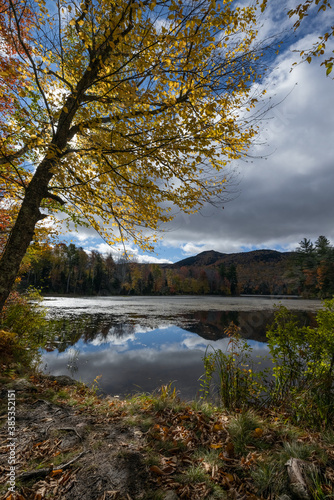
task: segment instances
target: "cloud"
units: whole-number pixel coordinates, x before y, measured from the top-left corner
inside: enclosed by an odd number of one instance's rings
[[[332,222],[334,215],[333,193],[334,177],[332,146],[334,142],[334,115],[332,111],[334,103],[333,81],[324,76],[324,71],[317,61],[301,64],[291,71],[291,67],[297,56],[294,50],[308,44],[309,36],[293,45],[278,57],[276,68],[266,76],[263,85],[274,102],[283,101],[271,110],[262,126],[260,139],[266,144],[254,147],[251,153],[255,157],[247,162],[239,162],[240,180],[238,196],[221,210],[207,205],[201,214],[189,216],[178,214],[174,221],[167,225],[168,231],[165,236],[165,245],[181,247],[185,255],[212,248],[224,252],[232,252],[256,248],[278,248],[293,249],[304,236],[314,239],[323,233],[334,243],[334,228]]]
[[[132,246],[134,245],[128,244],[115,246],[111,246],[106,243],[98,243],[94,245],[90,243],[85,248],[86,251],[90,251],[95,250],[102,254],[112,254],[112,256],[116,261],[124,256],[125,251],[131,260],[140,263],[155,263],[159,264],[166,263],[171,263],[172,261],[168,259],[163,258],[159,258],[149,255],[144,255],[140,254],[140,250]]]

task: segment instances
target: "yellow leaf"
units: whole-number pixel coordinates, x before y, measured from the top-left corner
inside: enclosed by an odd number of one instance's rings
[[[256,428],[254,431],[254,436],[258,438],[260,438],[263,434],[264,430],[263,432],[263,429],[259,428]]]
[[[216,444],[210,444],[210,447],[213,449],[219,449],[223,447],[224,446],[220,443]]]
[[[225,473],[224,476],[229,482],[234,482],[234,478],[232,474],[228,473]]]

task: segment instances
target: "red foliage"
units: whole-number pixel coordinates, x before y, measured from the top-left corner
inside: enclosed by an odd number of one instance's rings
[[[21,42],[25,43],[27,48],[29,43],[29,33],[32,23],[32,14],[27,5],[15,3],[15,7],[16,17],[15,17],[9,1],[7,0],[0,0],[0,86],[1,90],[0,95],[0,113],[12,111],[14,101],[13,92],[18,92],[22,87],[22,77],[17,61],[19,55],[23,54],[24,48]]]
[[[0,210],[0,253],[1,253],[4,247],[5,243],[7,239],[7,236],[10,230],[11,224],[11,217],[8,212],[4,210]]]

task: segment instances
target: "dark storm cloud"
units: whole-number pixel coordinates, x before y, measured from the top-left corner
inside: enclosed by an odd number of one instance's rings
[[[261,137],[266,145],[252,150],[253,156],[264,156],[238,165],[240,173],[239,194],[221,210],[206,207],[202,214],[191,216],[178,215],[173,223],[169,225],[170,232],[166,233],[165,244],[173,246],[183,245],[185,253],[190,254],[203,250],[213,249],[225,252],[239,251],[246,248],[272,248],[277,247],[294,248],[303,237],[314,239],[322,233],[334,242],[334,161],[333,157],[334,135],[334,82],[324,76],[324,71],[316,61],[310,65],[302,64],[290,73],[291,66],[297,55],[291,51],[304,45],[301,39],[296,45],[280,57],[276,70],[268,77],[265,83],[276,95],[276,102],[285,97],[284,101],[269,112],[266,124],[262,126]]]

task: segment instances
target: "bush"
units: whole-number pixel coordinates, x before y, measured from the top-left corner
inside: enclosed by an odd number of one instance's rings
[[[215,377],[218,381],[218,386],[220,403],[227,409],[248,408],[254,406],[265,405],[289,413],[294,421],[315,427],[330,427],[334,422],[334,299],[324,301],[324,308],[317,313],[316,320],[317,326],[313,328],[300,325],[296,317],[286,308],[281,305],[275,314],[274,322],[267,330],[268,345],[273,365],[272,371],[273,381],[269,385],[265,379],[265,371],[255,373],[252,366],[251,353],[252,349],[240,336],[238,328],[232,323],[227,331],[230,338],[227,351],[216,350],[209,346],[203,359],[205,372],[201,379],[203,397],[210,396]]]
[[[209,346],[206,351],[203,359],[205,372],[201,378],[202,392],[204,398],[208,397],[212,389],[214,375],[218,376],[218,386],[219,398],[225,409],[247,408],[255,404],[258,405],[264,390],[262,379],[263,381],[264,376],[263,372],[256,373],[253,368],[253,362],[251,356],[252,349],[249,345],[240,335],[240,329],[232,322],[224,332],[230,337],[226,352]]]
[[[0,316],[0,340],[1,362],[7,365],[13,362],[25,365],[30,365],[37,360],[39,349],[44,346],[47,339],[47,329],[46,312],[40,305],[42,298],[38,291],[32,289],[23,294],[16,292],[12,292],[7,301]]]
[[[285,407],[298,422],[303,421],[307,424],[319,426],[328,426],[334,421],[334,299],[324,301],[324,308],[318,312],[316,318],[317,326],[313,328],[299,325],[294,315],[284,307],[280,307],[276,313],[274,323],[267,331],[268,343],[273,363],[274,384],[271,393],[271,402],[276,405]]]

